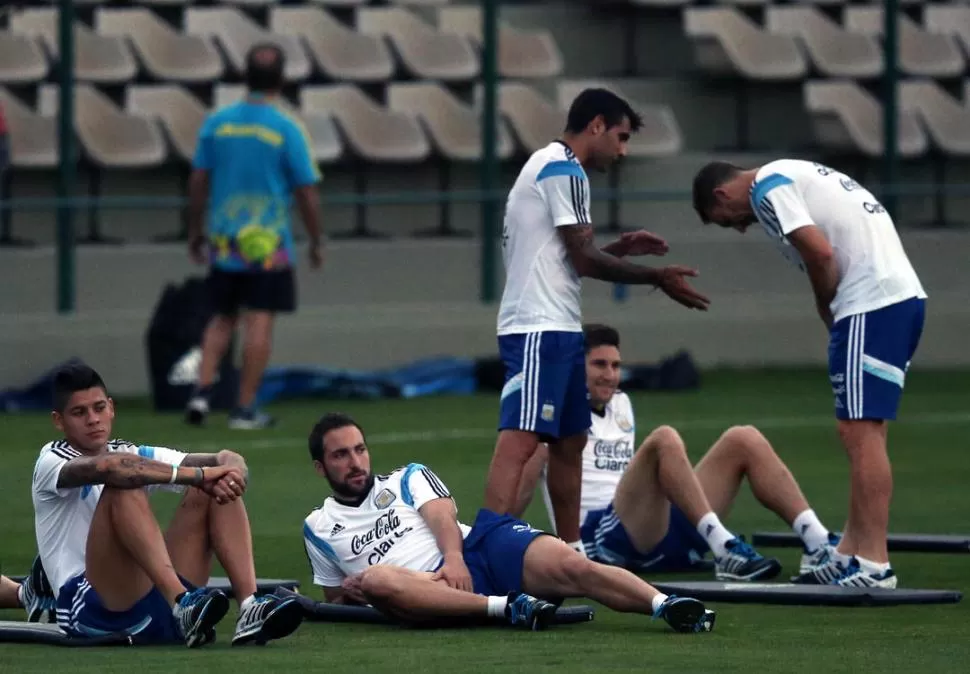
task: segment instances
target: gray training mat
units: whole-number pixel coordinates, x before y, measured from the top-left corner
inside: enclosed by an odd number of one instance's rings
[[[958,603],[962,598],[962,593],[956,590],[859,588],[846,588],[835,586],[804,585],[788,583],[729,582],[711,581],[693,581],[671,582],[650,580],[651,584],[664,593],[695,598],[702,601],[813,606],[883,606]]]
[[[257,578],[257,593],[260,594],[272,593],[277,587],[284,587],[291,590],[298,589],[300,585],[299,581],[291,579]],[[227,577],[211,577],[206,587],[222,590],[224,592],[231,592],[231,585]],[[10,576],[16,582],[23,582],[25,576]]]
[[[901,533],[887,535],[888,551],[909,552],[948,553],[970,553],[970,534],[945,535]],[[803,542],[794,532],[757,532],[752,535],[752,545],[770,547],[803,547]]]

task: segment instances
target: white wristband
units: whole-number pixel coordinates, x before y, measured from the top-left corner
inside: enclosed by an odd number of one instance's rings
[[[176,481],[177,476],[178,466],[173,464],[172,467],[172,474],[171,478],[169,482],[170,484],[174,484]]]

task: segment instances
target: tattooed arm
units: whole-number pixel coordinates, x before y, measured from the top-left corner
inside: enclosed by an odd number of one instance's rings
[[[619,283],[660,285],[663,279],[664,273],[662,269],[646,267],[628,262],[596,247],[592,224],[576,224],[558,227],[557,230],[565,246],[570,259],[579,275],[609,282]]]
[[[124,489],[138,488],[150,485],[172,483],[173,465],[122,452],[111,452],[95,456],[83,456],[74,458],[66,462],[60,470],[56,485],[59,490],[97,484]],[[204,467],[183,466],[176,468],[175,484],[201,486],[206,482],[206,476]]]
[[[222,450],[216,454],[208,453],[192,453],[187,455],[179,465],[187,467],[200,467],[231,466],[239,469],[248,480],[249,471],[244,458],[240,455],[229,450]]]

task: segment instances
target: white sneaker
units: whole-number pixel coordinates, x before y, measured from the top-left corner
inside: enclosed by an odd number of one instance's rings
[[[856,558],[853,557],[844,575],[835,582],[835,584],[844,587],[862,587],[896,589],[898,580],[892,568],[890,568],[878,574],[874,574],[864,571],[859,564]]]
[[[813,551],[804,550],[800,563],[800,568],[799,573],[803,575],[815,571],[823,565],[828,563],[831,553],[837,546],[841,539],[841,536],[831,532],[828,535],[828,541],[817,548]]]

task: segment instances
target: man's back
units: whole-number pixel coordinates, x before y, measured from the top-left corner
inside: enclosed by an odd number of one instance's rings
[[[272,103],[242,101],[214,112],[206,121],[201,132],[195,167],[208,170],[211,186],[210,227],[215,266],[229,270],[254,269],[276,269],[289,267],[293,260],[293,238],[290,226],[291,195],[294,189],[317,182],[320,174],[311,157],[308,138],[301,124]]]
[[[751,202],[756,214],[770,236],[781,245],[782,251],[793,263],[802,266],[798,252],[787,242],[787,235],[804,225],[815,225],[822,231],[834,250],[840,275],[840,282],[831,308],[836,322],[846,316],[875,310],[914,297],[927,297],[904,250],[892,219],[874,196],[850,177],[826,166],[806,161],[785,159],[769,163],[759,169],[751,189]]]
[[[503,229],[503,255],[506,271],[506,283],[498,315],[498,335],[546,331],[581,332],[580,295],[580,280],[556,231],[559,226],[589,223],[589,185],[585,171],[567,145],[557,141],[534,153],[524,166],[508,196]]]

